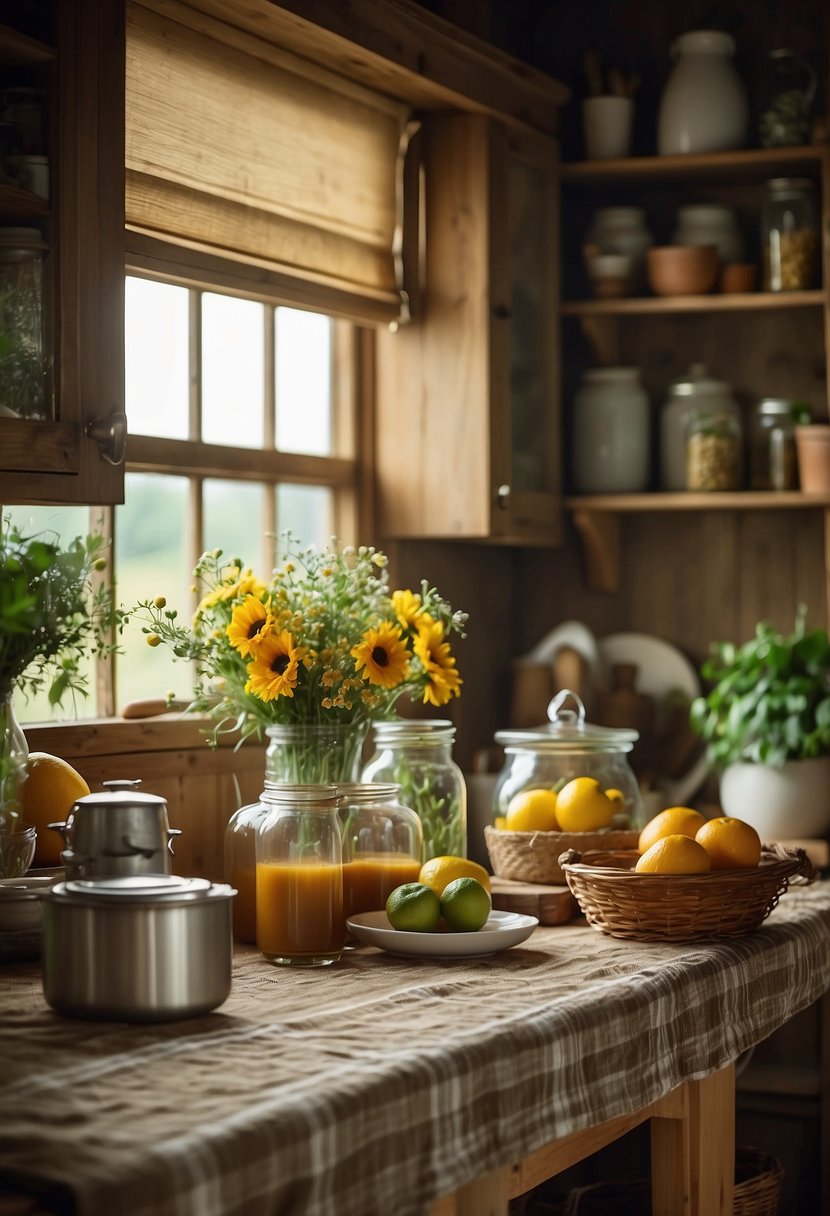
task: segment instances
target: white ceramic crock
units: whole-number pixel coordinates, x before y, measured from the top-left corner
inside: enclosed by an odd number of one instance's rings
[[[764,842],[779,840],[821,838],[830,831],[830,757],[788,761],[780,768],[754,763],[735,763],[725,769],[720,780],[720,801],[725,815],[742,819],[754,826]]]
[[[657,148],[659,155],[700,153],[745,147],[748,121],[748,106],[745,86],[732,61],[735,48],[734,40],[728,33],[714,30],[699,30],[686,33],[677,39],[670,50],[676,63],[662,94],[658,113]]]
[[[586,370],[574,399],[573,424],[572,475],[575,490],[580,493],[619,493],[644,491],[648,486],[650,467],[650,406],[636,368],[608,367]]]

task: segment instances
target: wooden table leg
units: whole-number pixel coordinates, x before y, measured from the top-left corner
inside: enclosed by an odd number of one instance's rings
[[[685,1112],[678,1117],[654,1117],[651,1126],[651,1141],[653,1216],[731,1216],[733,1205],[735,1149],[735,1087],[734,1064],[700,1081],[685,1083]]]

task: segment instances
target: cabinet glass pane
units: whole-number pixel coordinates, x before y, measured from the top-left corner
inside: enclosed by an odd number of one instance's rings
[[[206,292],[202,298],[202,437],[206,443],[247,448],[262,448],[264,440],[264,308],[260,303]]]
[[[129,433],[186,440],[188,433],[189,372],[188,367],[188,293],[186,288],[128,276],[125,285],[125,398]]]
[[[543,492],[550,489],[551,476],[548,464],[549,404],[546,399],[545,350],[546,307],[544,242],[546,225],[550,219],[544,214],[545,178],[541,172],[521,162],[513,161],[510,166],[510,264],[511,299],[510,355],[511,445],[511,483],[514,491]]]

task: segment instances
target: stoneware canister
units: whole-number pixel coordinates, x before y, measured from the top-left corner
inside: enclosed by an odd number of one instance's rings
[[[648,488],[650,465],[650,414],[648,397],[641,383],[638,369],[631,367],[607,367],[586,370],[574,400],[572,471],[574,487],[578,493],[615,493],[638,492]]]
[[[732,60],[735,49],[734,39],[726,32],[714,30],[697,30],[681,35],[672,45],[672,58],[676,61],[662,94],[658,114],[657,147],[658,155],[701,153],[745,147],[748,121],[748,104],[744,84]]]

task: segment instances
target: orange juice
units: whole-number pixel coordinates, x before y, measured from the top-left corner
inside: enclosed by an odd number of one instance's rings
[[[345,919],[357,913],[384,909],[389,895],[394,888],[405,883],[417,881],[421,866],[420,861],[403,855],[387,854],[369,854],[344,863],[343,870]]]
[[[232,869],[229,882],[238,891],[233,901],[232,919],[234,936],[238,941],[256,944],[256,872],[254,866],[244,867],[239,866]]]
[[[258,947],[267,958],[307,962],[332,961],[338,957],[344,944],[345,928],[343,913],[343,867],[339,864],[311,863],[275,863],[269,862],[256,865],[256,926]]]

